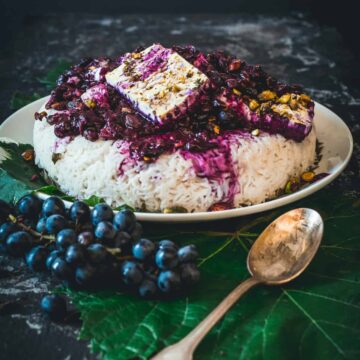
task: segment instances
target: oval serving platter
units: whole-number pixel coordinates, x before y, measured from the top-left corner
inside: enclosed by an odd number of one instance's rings
[[[168,222],[197,222],[223,219],[253,214],[276,208],[293,202],[310,195],[324,187],[335,179],[345,168],[351,157],[353,146],[353,139],[350,131],[342,119],[333,112],[321,104],[315,103],[315,113],[314,124],[316,128],[317,136],[322,145],[322,157],[316,173],[325,172],[330,173],[326,177],[296,192],[260,204],[227,210],[212,212],[184,213],[171,214],[136,212],[137,218],[141,221]],[[32,133],[34,121],[34,114],[46,100],[47,96],[29,104],[16,112],[6,119],[0,127],[0,137],[11,139],[20,143],[33,143]],[[40,197],[45,198],[49,196],[39,193]],[[71,202],[66,202],[68,207]]]

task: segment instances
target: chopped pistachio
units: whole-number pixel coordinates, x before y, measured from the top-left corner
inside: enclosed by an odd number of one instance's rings
[[[52,156],[52,161],[54,164],[59,160],[62,158],[62,154],[58,153],[53,153]]]
[[[298,106],[298,103],[296,99],[292,98],[289,103],[289,105],[292,110],[296,110]]]
[[[302,180],[307,181],[305,182],[309,182],[313,180],[315,175],[314,172],[310,171],[308,172],[306,172],[301,175]]]
[[[151,157],[145,156],[144,155],[143,160],[146,162],[150,162],[151,161]]]
[[[34,159],[34,151],[33,149],[29,149],[25,151],[21,154],[21,155],[24,160],[26,161],[30,161]]]
[[[133,59],[140,59],[141,57],[141,53],[133,53],[132,56]]]
[[[252,99],[249,103],[249,108],[252,110],[254,110],[259,107],[259,104],[256,100]]]
[[[259,94],[258,97],[260,101],[267,101],[272,100],[276,98],[276,94],[272,91],[268,90],[265,90]]]
[[[233,93],[239,96],[241,95],[241,93],[238,89],[234,88],[233,91]]]
[[[220,127],[217,125],[216,124],[213,128],[214,133],[218,135],[220,132]]]
[[[293,192],[296,191],[299,185],[299,179],[294,177],[292,178],[290,178],[290,179],[287,183],[285,187],[285,193],[287,193],[288,194]]]
[[[301,94],[300,96],[300,100],[304,102],[306,102],[306,103],[311,101],[311,99],[308,95],[304,94]]]
[[[161,98],[165,97],[166,93],[164,89],[160,91],[158,95],[159,98]]]
[[[165,214],[178,213],[187,213],[187,210],[183,207],[179,206],[175,206],[175,207],[168,208],[164,208],[162,212]]]
[[[172,86],[172,90],[173,92],[177,92],[181,91],[181,87],[178,86],[180,85],[175,84]]]
[[[96,107],[96,103],[92,100],[90,99],[88,99],[84,101],[85,105],[89,107],[90,108],[94,108]]]
[[[289,102],[290,98],[290,94],[288,93],[287,93],[283,95],[277,100],[280,103],[285,104]]]
[[[253,130],[251,133],[253,136],[258,136],[260,134],[260,130],[258,129]]]

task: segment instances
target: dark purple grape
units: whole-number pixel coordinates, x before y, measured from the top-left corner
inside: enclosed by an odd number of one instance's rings
[[[56,321],[60,321],[64,319],[66,315],[67,311],[67,307],[65,299],[59,295],[55,294],[50,295],[46,296],[41,300],[41,308],[52,320]]]
[[[33,242],[33,240],[32,236],[28,233],[24,231],[18,231],[9,235],[6,240],[6,251],[11,255],[15,257],[19,257],[24,255],[31,247]]]
[[[77,237],[77,239],[78,243],[87,247],[88,246],[95,242],[95,238],[92,232],[90,231],[82,231]]]
[[[0,227],[0,243],[6,242],[5,241],[9,235],[15,232],[20,230],[19,226],[12,222],[4,222]]]
[[[179,275],[176,271],[170,270],[166,270],[168,271],[164,271],[160,272],[157,283],[160,290],[165,293],[173,293],[179,290],[181,286],[181,279]]]
[[[28,218],[33,219],[37,218],[42,208],[42,200],[35,195],[34,194],[30,194],[23,197],[17,202],[16,207],[18,214],[22,215]]]
[[[44,217],[39,219],[36,225],[36,231],[41,234],[46,234],[46,218]]]
[[[95,226],[102,221],[112,221],[114,216],[113,209],[112,211],[111,207],[104,203],[100,204],[98,204],[92,209],[91,214],[91,219],[94,226]]]
[[[85,247],[83,245],[76,243],[77,244],[70,245],[67,249],[65,253],[65,261],[73,266],[76,266],[82,264],[86,261],[87,256],[87,252]]]
[[[142,225],[138,222],[136,222],[135,225],[134,229],[132,230],[130,234],[133,241],[137,241],[142,237],[143,231]]]
[[[51,269],[52,273],[60,279],[63,280],[71,280],[73,276],[73,272],[71,267],[65,260],[60,257],[56,257],[58,258],[54,259],[51,265]]]
[[[69,216],[71,220],[77,224],[83,224],[90,220],[90,210],[89,206],[85,203],[80,201],[75,201],[72,205],[69,210]]]
[[[95,281],[97,277],[97,269],[93,266],[89,264],[84,264],[77,267],[75,272],[75,276],[76,282],[80,285],[84,287],[91,287],[95,285]]]
[[[198,252],[195,246],[196,245],[191,244],[183,247],[178,250],[178,255],[180,263],[183,263],[194,262],[197,260],[198,256]]]
[[[94,264],[98,264],[106,262],[109,259],[110,255],[109,253],[103,245],[98,243],[97,243],[89,245],[87,249],[87,250],[89,261]]]
[[[65,249],[69,246],[76,243],[77,239],[77,237],[75,231],[72,229],[64,229],[60,231],[59,231],[56,236],[56,245],[61,249]]]
[[[55,215],[50,215],[46,220],[45,228],[47,233],[56,235],[59,232],[64,229],[68,226],[68,222],[62,215],[54,214]]]
[[[131,243],[132,238],[131,237],[128,233],[124,232],[118,231],[115,236],[114,243],[114,247],[119,248],[123,248],[128,247]]]
[[[113,222],[116,229],[120,231],[124,231],[130,233],[135,229],[136,219],[135,214],[131,211],[127,209],[119,212],[115,215]]]
[[[51,196],[44,201],[42,205],[42,212],[43,216],[48,217],[55,214],[60,215],[64,215],[65,213],[65,205],[63,201],[58,197],[54,196]]]
[[[134,244],[132,250],[133,256],[137,259],[141,261],[143,261],[150,257],[150,256],[154,254],[155,250],[155,245],[151,240],[145,239],[141,239],[136,243]]]
[[[157,292],[157,288],[156,281],[153,280],[148,278],[145,278],[141,283],[138,290],[141,297],[146,298],[152,298]]]
[[[122,278],[125,284],[131,286],[139,285],[142,282],[144,275],[143,271],[140,266],[136,263],[132,261],[125,261],[121,266],[121,270]]]
[[[169,270],[175,268],[178,264],[179,261],[176,250],[172,248],[168,247],[168,248],[159,249],[156,253],[155,258],[156,265],[162,270]]]
[[[196,265],[192,263],[186,263],[180,266],[180,275],[183,282],[187,285],[192,285],[200,281],[200,272]]]
[[[33,247],[26,255],[26,262],[28,266],[31,270],[36,272],[45,271],[46,269],[46,261],[48,256],[50,252],[49,249],[44,246],[40,245]]]
[[[54,260],[59,257],[62,258],[64,255],[64,251],[59,249],[51,251],[46,260],[46,268],[49,270],[51,270],[51,267]]]
[[[105,243],[111,241],[115,238],[116,232],[116,231],[112,223],[108,221],[102,221],[97,224],[97,225],[95,229],[95,235],[97,239]]]

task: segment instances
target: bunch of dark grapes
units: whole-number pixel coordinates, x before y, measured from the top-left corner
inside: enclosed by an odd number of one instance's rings
[[[43,201],[35,195],[29,194],[20,199],[14,207],[0,200],[0,244],[10,256],[24,257],[29,268],[34,272],[48,271],[68,286],[78,289],[126,288],[137,293],[143,298],[152,298],[164,295],[173,295],[185,291],[199,281],[200,274],[196,264],[198,253],[194,245],[188,245],[180,248],[170,240],[155,242],[142,237],[142,227],[131,210],[124,210],[115,214],[107,204],[99,204],[90,209],[86,203],[76,200],[68,210],[60,198],[53,196]]]

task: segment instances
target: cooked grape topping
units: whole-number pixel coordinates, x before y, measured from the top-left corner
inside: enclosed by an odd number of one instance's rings
[[[219,50],[206,54],[191,46],[182,47],[175,46],[169,49],[157,48],[144,56],[144,49],[140,48],[117,59],[103,58],[86,58],[60,76],[44,111],[36,114],[36,119],[45,120],[54,127],[55,135],[60,138],[82,136],[91,141],[102,140],[125,140],[129,142],[129,152],[132,159],[151,162],[164,153],[171,153],[177,150],[188,152],[202,152],[211,148],[219,147],[220,140],[235,132],[247,133],[251,136],[256,135],[258,131],[277,133],[296,141],[302,141],[310,131],[314,105],[313,101],[303,93],[299,86],[291,86],[281,83],[270,76],[259,66],[252,66]],[[181,106],[175,106],[174,111],[163,116],[160,121],[155,121],[150,112],[143,111],[131,97],[131,90],[135,83],[160,70],[170,66],[168,60],[169,53],[179,55],[195,68],[201,79],[206,79],[191,100]],[[183,77],[177,73],[178,83],[172,84],[165,94],[163,89],[154,95],[156,103],[161,105],[161,98],[181,92],[193,75],[193,71],[188,71]],[[130,95],[120,91],[108,81],[106,75],[115,70],[123,64],[123,75],[132,80],[128,85]],[[146,57],[153,56],[141,78],[132,70]],[[58,111],[50,113],[50,109]]]

